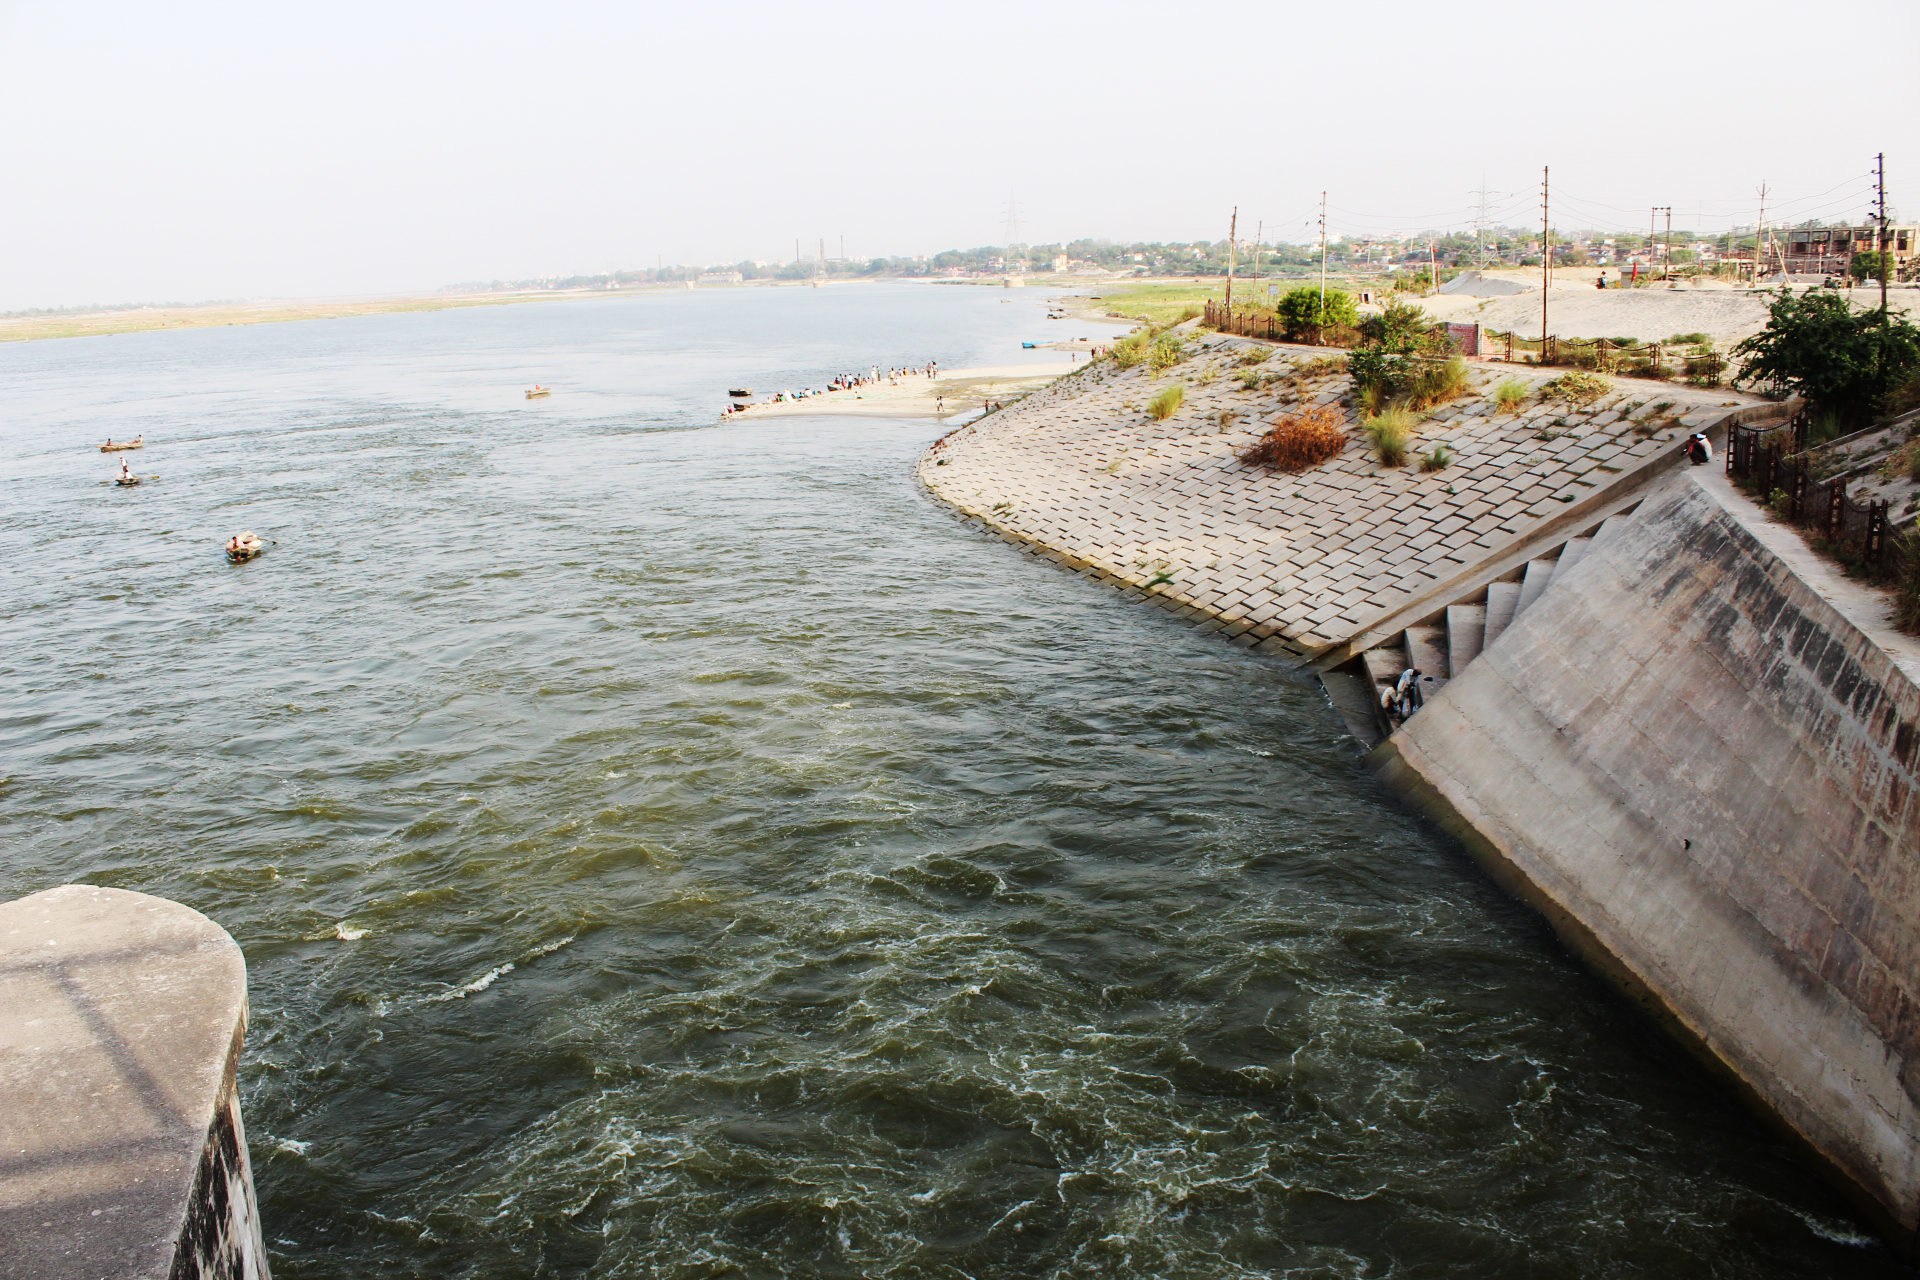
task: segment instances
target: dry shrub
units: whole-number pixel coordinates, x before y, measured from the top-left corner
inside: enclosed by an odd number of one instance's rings
[[[1332,406],[1314,405],[1282,418],[1263,436],[1239,455],[1242,462],[1252,466],[1263,466],[1278,470],[1295,472],[1324,463],[1339,455],[1347,443],[1342,414]]]

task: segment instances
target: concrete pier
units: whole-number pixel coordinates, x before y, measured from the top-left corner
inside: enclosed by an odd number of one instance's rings
[[[163,898],[89,885],[66,885],[0,905],[0,1233],[0,1268],[10,1280],[266,1280],[268,1275],[235,1084],[235,1072],[247,1020],[246,973],[240,949],[223,929],[197,912]]]

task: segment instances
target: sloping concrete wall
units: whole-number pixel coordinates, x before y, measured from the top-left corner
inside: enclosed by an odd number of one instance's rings
[[[219,926],[186,906],[149,895],[88,885],[66,885],[0,905],[0,1275],[19,1280],[269,1280],[234,1080],[247,1014],[245,964],[239,948]]]
[[[1459,836],[1508,887],[1540,908],[1571,943],[1795,1130],[1911,1246],[1920,1218],[1920,783],[1916,773],[1920,689],[1699,485],[1682,475],[1660,487],[1631,519],[1564,575],[1481,656],[1369,758],[1388,783]]]

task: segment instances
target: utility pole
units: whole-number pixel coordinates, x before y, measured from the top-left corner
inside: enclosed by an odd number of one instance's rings
[[[1257,223],[1255,247],[1255,271],[1254,278],[1257,282],[1261,277],[1261,260],[1263,252],[1263,231],[1264,225],[1263,220]]]
[[[1226,280],[1225,305],[1230,315],[1234,279],[1236,266],[1237,206],[1234,206],[1230,220],[1229,249],[1229,267]]]
[[[1671,231],[1672,211],[1671,207],[1663,207],[1663,212],[1665,216],[1665,232],[1662,256],[1663,260],[1663,272],[1671,284]]]
[[[1878,239],[1879,252],[1878,263],[1880,278],[1880,299],[1881,321],[1883,328],[1889,323],[1888,312],[1888,290],[1890,235],[1886,201],[1884,175],[1884,152],[1876,156],[1877,205],[1880,228]]]
[[[1430,270],[1431,274],[1429,295],[1437,293],[1439,288],[1437,257],[1437,253],[1434,240],[1430,238],[1429,244],[1430,256]]]
[[[1327,193],[1323,190],[1319,220],[1321,257],[1320,288],[1320,315],[1324,318],[1326,290],[1327,255],[1326,221]]]
[[[1768,192],[1767,184],[1764,180],[1758,191],[1759,197],[1759,211],[1755,237],[1753,286],[1757,289],[1760,278],[1760,259],[1765,236],[1765,209]]]
[[[1648,244],[1650,275],[1659,268],[1662,257],[1658,227],[1659,216],[1664,212],[1667,216],[1667,224],[1670,232],[1671,218],[1671,207],[1651,207],[1650,212],[1650,228]]]
[[[1543,165],[1542,199],[1543,221],[1543,276],[1541,313],[1542,317],[1542,359],[1546,356],[1546,341],[1548,334],[1548,294],[1550,289],[1552,252],[1549,207],[1549,167]]]
[[[1486,255],[1484,233],[1487,220],[1487,197],[1489,192],[1485,185],[1485,175],[1483,171],[1482,180],[1482,187],[1474,193],[1480,197],[1476,219],[1476,266],[1483,271],[1486,265]]]

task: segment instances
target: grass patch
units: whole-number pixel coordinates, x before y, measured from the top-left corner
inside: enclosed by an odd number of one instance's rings
[[[1516,378],[1506,378],[1493,389],[1498,412],[1514,412],[1527,397],[1530,392],[1528,384]]]
[[[1147,354],[1148,363],[1156,376],[1184,360],[1188,353],[1184,342],[1173,333],[1162,333],[1154,341]]]
[[[1342,414],[1330,406],[1311,406],[1298,413],[1282,418],[1260,439],[1239,454],[1240,460],[1250,466],[1262,466],[1281,471],[1296,472],[1327,462],[1341,453],[1347,442]]]
[[[1176,384],[1167,388],[1154,397],[1148,404],[1147,413],[1153,420],[1164,421],[1178,411],[1184,401],[1184,387]]]
[[[1595,374],[1574,371],[1552,380],[1542,388],[1542,394],[1547,399],[1578,407],[1589,405],[1611,391],[1613,385],[1605,378]]]
[[[1472,389],[1471,377],[1463,359],[1456,357],[1445,361],[1425,363],[1412,376],[1408,390],[1408,398],[1413,408],[1425,409],[1449,402],[1465,395]]]
[[[1380,462],[1386,466],[1398,466],[1404,462],[1414,434],[1415,423],[1411,412],[1402,408],[1391,408],[1367,416],[1363,421],[1363,428]]]
[[[1419,469],[1423,472],[1436,472],[1442,470],[1453,461],[1453,453],[1443,444],[1437,444],[1429,451],[1421,455]]]

